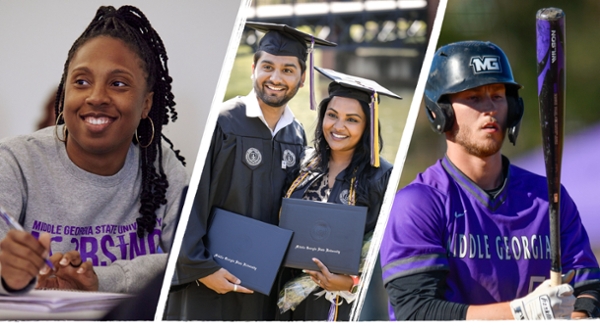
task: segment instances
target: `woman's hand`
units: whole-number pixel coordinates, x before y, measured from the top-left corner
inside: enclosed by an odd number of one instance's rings
[[[337,274],[331,273],[325,265],[321,261],[316,258],[313,258],[313,263],[314,261],[321,271],[304,270],[302,271],[311,276],[312,280],[318,285],[322,288],[326,290],[331,292],[336,291],[348,291],[352,288],[353,284],[353,280],[350,276],[341,274]]]
[[[10,230],[5,237],[0,243],[0,259],[1,277],[4,282],[5,286],[13,290],[20,290],[26,287],[38,274],[44,268],[50,271],[45,262],[45,258],[49,253],[51,236],[47,233],[41,233],[39,240],[29,233],[24,231]]]
[[[50,259],[57,270],[53,272],[46,267],[39,273],[36,288],[74,289],[88,291],[97,291],[99,287],[99,283],[91,262],[83,262],[78,251],[70,251],[64,254],[60,253],[53,254]]]

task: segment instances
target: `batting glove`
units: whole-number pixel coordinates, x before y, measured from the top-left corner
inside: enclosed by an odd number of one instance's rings
[[[568,284],[574,275],[574,271],[570,270],[567,274],[561,276],[563,284],[556,286],[551,286],[550,280],[546,280],[531,293],[522,298],[516,299],[509,303],[515,320],[550,320],[556,318],[566,319],[570,317],[574,309],[574,304],[576,299],[573,294],[574,290],[572,286]]]

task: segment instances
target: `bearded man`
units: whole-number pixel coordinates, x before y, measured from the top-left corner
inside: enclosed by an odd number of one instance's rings
[[[599,317],[600,271],[575,204],[563,186],[561,192],[561,244],[562,266],[566,273],[562,285],[552,286],[549,279],[551,265],[550,246],[549,202],[546,178],[529,172],[511,164],[500,152],[506,135],[514,145],[523,113],[523,103],[517,92],[522,87],[514,81],[508,59],[499,47],[489,42],[465,41],[442,46],[435,54],[425,91],[426,112],[433,129],[446,137],[447,154],[396,194],[380,250],[383,279],[390,302],[390,316],[391,320],[542,319]]]
[[[252,65],[253,90],[245,97],[236,97],[223,103],[219,115],[177,261],[164,317],[168,320],[264,321],[275,319],[277,288],[273,288],[272,295],[262,295],[239,285],[241,280],[214,261],[212,256],[205,246],[211,211],[218,208],[277,226],[284,185],[288,176],[294,176],[299,168],[301,155],[306,145],[305,130],[296,119],[287,104],[304,84],[307,56],[315,44],[330,46],[336,45],[283,24],[247,22],[247,26],[266,33],[260,40]]]

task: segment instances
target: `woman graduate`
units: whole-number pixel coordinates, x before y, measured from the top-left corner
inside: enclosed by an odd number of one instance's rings
[[[9,230],[8,226],[0,221],[0,293],[21,293],[39,287],[136,293],[154,277],[163,272],[178,218],[181,194],[188,182],[183,159],[162,132],[163,125],[176,118],[166,53],[162,40],[141,11],[135,7],[125,6],[118,9],[103,6],[98,9],[94,18],[69,51],[58,90],[55,108],[57,124],[27,135],[8,138],[0,141],[0,205],[23,226],[25,231]],[[43,262],[49,255],[55,269],[51,269]]]
[[[298,198],[320,202],[327,202],[368,207],[365,229],[365,243],[363,248],[368,247],[371,235],[375,227],[387,184],[392,168],[391,164],[379,156],[382,142],[379,130],[378,111],[379,96],[384,95],[399,99],[401,98],[373,81],[336,72],[332,70],[315,67],[321,74],[334,81],[329,84],[328,91],[329,97],[322,100],[318,107],[318,121],[315,133],[314,148],[306,151],[299,174],[289,188],[285,197]],[[348,321],[351,308],[350,304],[354,299],[360,277],[333,273],[316,257],[314,261],[321,271],[285,269],[282,275],[285,284],[282,288],[278,304],[280,311],[279,320],[313,320]]]

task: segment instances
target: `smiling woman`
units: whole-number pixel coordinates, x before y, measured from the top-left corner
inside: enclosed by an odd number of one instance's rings
[[[76,54],[70,62],[66,78],[64,108],[62,112],[68,133],[67,153],[74,163],[87,171],[101,175],[113,175],[122,167],[133,136],[141,119],[147,119],[152,103],[152,92],[148,91],[146,80],[146,74],[138,63],[140,59],[122,40],[110,37],[97,37],[87,42]]]
[[[162,132],[162,127],[176,118],[174,97],[171,91],[171,78],[168,72],[166,51],[160,37],[140,9],[126,5],[118,9],[103,6],[98,9],[94,18],[69,51],[56,97],[55,109],[57,124],[26,136],[12,137],[0,141],[0,202],[29,232],[0,229],[0,293],[7,294],[21,293],[39,287],[137,293],[152,279],[164,270],[178,218],[182,192],[188,182],[183,159]],[[43,261],[48,252],[55,269],[51,271]]]
[[[368,249],[378,218],[383,198],[392,169],[392,164],[379,156],[382,140],[379,132],[378,107],[380,95],[402,99],[373,81],[316,67],[317,70],[333,81],[329,85],[328,90],[329,96],[321,101],[318,107],[318,123],[315,131],[314,148],[308,148],[305,152],[299,172],[292,183],[288,183],[286,197],[303,199],[308,201],[333,203],[354,206],[362,206],[367,208],[363,245],[364,249]],[[281,276],[278,306],[280,310],[278,320],[300,321],[309,320],[347,321],[350,319],[351,304],[355,299],[360,277],[330,272],[326,264],[319,259],[313,258],[319,270],[304,270],[285,268]],[[324,249],[323,252],[339,252],[339,250]],[[351,238],[346,238],[345,243],[352,243]],[[353,248],[348,245],[346,249]]]
[[[333,155],[339,155],[341,153],[346,153],[351,157],[357,144],[360,140],[366,127],[367,119],[365,114],[358,100],[352,98],[340,97],[333,97],[330,102],[325,112],[322,125],[323,135]]]

